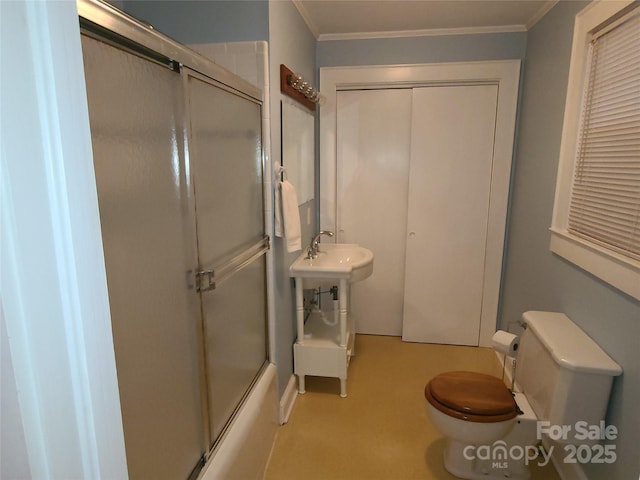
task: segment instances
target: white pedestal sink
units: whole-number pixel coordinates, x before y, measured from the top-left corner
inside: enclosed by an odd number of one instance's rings
[[[290,267],[290,276],[298,278],[317,279],[322,283],[334,285],[342,278],[346,278],[350,284],[370,277],[373,271],[373,253],[369,250],[356,244],[329,244],[319,244],[319,251],[316,258],[308,259],[306,253],[301,254]]]
[[[299,393],[305,393],[305,375],[336,377],[341,381],[341,397],[346,397],[347,367],[352,354],[355,337],[355,323],[348,313],[349,284],[363,280],[372,275],[374,255],[371,251],[356,244],[320,244],[317,257],[309,259],[306,252],[300,255],[290,267],[290,276],[295,278],[296,289],[297,340],[294,346],[295,373],[298,377]],[[305,325],[305,313],[303,303],[303,289],[330,287],[335,285],[339,286],[338,297],[338,321],[334,324],[325,321],[319,316],[311,315]]]

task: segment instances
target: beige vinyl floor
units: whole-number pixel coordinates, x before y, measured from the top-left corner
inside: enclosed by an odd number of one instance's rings
[[[467,370],[501,375],[499,363],[493,349],[402,342],[399,337],[357,335],[355,354],[351,361],[347,385],[348,397],[339,397],[339,379],[307,377],[306,393],[298,396],[288,423],[279,428],[264,480],[447,480],[455,478],[444,469],[442,462],[444,440],[431,424],[426,415],[423,391],[428,380],[438,373],[451,370]],[[559,478],[550,463],[547,467],[533,469],[532,480],[555,480]]]

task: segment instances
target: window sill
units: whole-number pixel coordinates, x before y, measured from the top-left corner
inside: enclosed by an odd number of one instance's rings
[[[560,229],[552,227],[550,249],[554,253],[562,257],[634,298],[640,301],[640,263],[607,250],[568,233]]]

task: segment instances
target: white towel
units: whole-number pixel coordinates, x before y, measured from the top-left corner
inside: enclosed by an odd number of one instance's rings
[[[284,228],[282,216],[282,208],[281,183],[280,181],[276,184],[275,193],[275,224],[274,228],[276,237],[284,237]]]
[[[294,186],[285,179],[278,186],[275,193],[276,197],[275,222],[275,236],[286,238],[287,244],[287,252],[291,253],[301,249],[301,229],[299,212],[296,192]]]

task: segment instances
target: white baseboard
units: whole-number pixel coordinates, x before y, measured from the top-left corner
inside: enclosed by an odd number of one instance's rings
[[[280,401],[279,420],[281,425],[285,424],[288,420],[296,400],[298,392],[297,391],[297,385],[296,376],[292,374],[289,380],[286,388]]]
[[[511,387],[513,380],[512,376],[513,370],[513,363],[516,359],[514,357],[506,356],[502,353],[495,351],[496,355],[501,366],[502,366],[503,376],[507,385]]]

